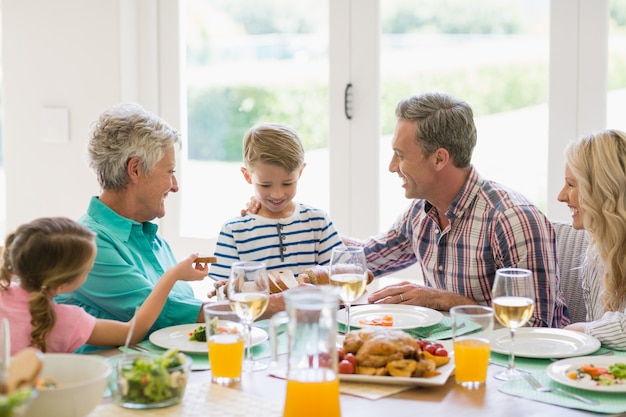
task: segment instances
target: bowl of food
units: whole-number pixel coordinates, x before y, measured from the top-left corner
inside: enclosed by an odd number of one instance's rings
[[[37,394],[37,391],[33,388],[29,386],[20,388],[10,393],[0,394],[0,417],[22,417]]]
[[[43,358],[43,366],[35,383],[37,394],[26,411],[23,417],[85,417],[101,403],[111,372],[111,367],[107,361],[97,356],[61,353],[44,353]]]
[[[110,383],[110,387],[113,399],[115,403],[125,408],[142,409],[167,407],[181,402],[184,393],[191,368],[192,359],[175,349],[171,349],[159,355],[147,353],[124,355],[119,356],[114,362]]]
[[[37,349],[31,348],[26,348],[17,353],[11,358],[3,358],[2,363],[2,379],[0,389],[0,417],[22,417],[38,393],[33,384],[42,369],[43,355]],[[8,363],[8,367],[4,365]]]

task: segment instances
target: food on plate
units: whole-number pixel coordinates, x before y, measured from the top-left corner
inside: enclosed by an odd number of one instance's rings
[[[217,334],[239,334],[239,331],[236,325],[229,326],[227,325],[218,326],[218,321],[216,317],[210,324],[213,330],[211,334],[219,333]],[[192,341],[207,342],[207,337],[206,326],[200,324],[198,327],[189,333],[189,340]]]
[[[329,266],[317,265],[302,271],[298,276],[298,281],[315,285],[330,285],[329,270]],[[368,275],[367,284],[369,284],[373,281],[374,277],[373,273],[368,270]]]
[[[189,334],[189,340],[192,341],[206,342],[207,341],[206,332],[206,327],[203,325],[201,325],[195,329],[191,332]]]
[[[371,318],[365,319],[361,319],[358,321],[359,325],[366,326],[374,326],[393,327],[393,315],[385,314],[381,316],[375,316]]]
[[[281,292],[295,287],[301,283],[296,278],[291,270],[286,269],[284,270],[268,271],[269,282],[270,286],[270,293],[272,294]]]
[[[349,332],[344,339],[341,351],[339,373],[348,373],[352,368],[356,374],[380,376],[411,377],[431,377],[441,374],[435,369],[449,362],[450,358],[445,350],[440,352],[441,356],[437,356],[425,350],[425,346],[436,343],[417,340],[402,330],[383,327],[368,327]],[[356,360],[356,364],[346,358],[352,354]],[[354,366],[341,365],[344,361],[348,362]]]
[[[592,364],[584,364],[567,374],[568,378],[596,386],[602,386],[621,385],[626,384],[626,363],[616,363],[606,367],[599,367]]]
[[[117,379],[122,403],[147,404],[159,403],[170,400],[182,398],[188,377],[186,363],[187,357],[176,349],[171,349],[156,357],[137,355],[130,364],[122,364]]]
[[[194,263],[215,263],[217,262],[217,258],[215,257],[197,257],[194,261]]]

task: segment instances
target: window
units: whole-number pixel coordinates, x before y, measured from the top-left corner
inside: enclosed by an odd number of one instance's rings
[[[381,171],[387,168],[391,156],[390,141],[395,121],[394,111],[396,103],[407,96],[428,91],[443,91],[467,101],[474,110],[478,133],[478,142],[471,161],[482,176],[502,183],[524,194],[544,210],[547,181],[549,19],[550,0],[480,0],[469,2],[463,0],[423,1],[418,8],[411,0],[387,0],[381,3],[382,35],[381,72],[382,110]],[[408,203],[399,187],[397,176],[383,173],[381,177],[380,217],[383,228],[390,225],[400,213],[400,208]],[[514,159],[516,164],[532,165],[533,170],[524,170],[524,175],[511,166]]]
[[[607,119],[607,128],[619,129],[626,132],[626,119],[624,116],[624,108],[626,108],[626,3],[622,0],[610,0],[609,25],[608,58],[609,62],[608,69]]]
[[[288,124],[296,129],[305,147],[307,164],[298,188],[297,200],[328,211],[328,4],[318,0],[279,0],[259,2],[255,0],[188,0],[187,5],[187,75],[188,136],[187,159],[182,171],[182,183],[186,191],[182,196],[182,233],[186,236],[204,238],[217,235],[223,222],[239,213],[252,194],[252,188],[244,180],[240,170],[242,165],[241,144],[245,132],[256,123],[275,122]]]

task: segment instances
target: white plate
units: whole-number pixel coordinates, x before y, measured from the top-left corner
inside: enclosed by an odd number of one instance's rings
[[[626,392],[626,385],[597,386],[577,380],[573,380],[567,377],[567,373],[575,370],[584,364],[593,364],[594,366],[605,367],[607,368],[614,363],[626,363],[626,357],[593,356],[587,356],[585,357],[580,357],[564,359],[550,364],[547,369],[547,375],[554,381],[570,387],[591,391],[608,392],[617,392],[621,393]]]
[[[524,328],[517,329],[515,334],[514,351],[516,356],[531,358],[566,358],[585,355],[594,352],[600,348],[601,344],[597,339],[584,333],[562,329],[554,328]],[[491,351],[506,355],[510,354],[511,344],[510,332],[507,327],[493,331],[491,343]]]
[[[437,341],[443,344],[448,351],[451,358],[450,362],[447,364],[437,368],[437,370],[441,374],[436,376],[427,378],[398,377],[388,376],[373,376],[353,374],[339,374],[339,381],[383,384],[398,385],[427,386],[439,386],[444,385],[454,370],[455,366],[454,361],[452,345],[451,341]]]
[[[360,328],[369,326],[363,324],[359,324],[359,320],[368,321],[384,315],[392,315],[394,324],[389,328],[404,329],[411,329],[419,327],[426,327],[434,325],[443,320],[443,315],[441,312],[428,308],[418,306],[383,304],[369,304],[351,307],[350,312],[350,321],[351,326]],[[337,321],[346,325],[346,314],[345,309],[340,309],[337,314]]]
[[[206,342],[192,341],[189,340],[189,334],[199,327],[205,324],[199,323],[193,323],[168,327],[156,331],[150,335],[149,340],[155,345],[166,349],[177,348],[181,351],[195,353],[206,353],[208,349]],[[252,346],[256,346],[268,339],[268,335],[266,331],[256,327],[252,327]],[[238,325],[232,322],[220,322],[219,325],[228,327],[229,323],[233,325]]]

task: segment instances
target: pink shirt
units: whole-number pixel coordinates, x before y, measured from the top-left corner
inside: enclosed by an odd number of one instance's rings
[[[53,307],[56,313],[56,322],[46,341],[47,352],[54,353],[70,353],[85,344],[92,332],[96,322],[96,318],[90,315],[80,307],[53,303]],[[11,356],[30,345],[30,336],[32,329],[29,307],[29,293],[24,290],[17,283],[13,283],[7,291],[0,291],[0,318],[8,318],[10,326],[11,346]]]

